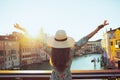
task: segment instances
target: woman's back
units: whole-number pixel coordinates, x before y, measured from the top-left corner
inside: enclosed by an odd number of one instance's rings
[[[53,70],[52,77],[51,75],[52,80],[71,80],[71,78],[72,80],[70,71],[71,61],[72,63],[70,52],[70,48],[54,48],[52,49],[51,58],[51,65],[53,65]]]

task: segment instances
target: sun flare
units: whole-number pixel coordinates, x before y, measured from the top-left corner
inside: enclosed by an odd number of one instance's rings
[[[29,31],[28,29],[28,33],[31,38],[38,38],[39,31],[34,29],[30,29]]]

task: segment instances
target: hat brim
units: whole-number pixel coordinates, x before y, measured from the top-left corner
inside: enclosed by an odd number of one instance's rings
[[[53,38],[55,37],[52,37],[48,38],[47,42],[48,46],[56,48],[65,48],[74,47],[75,43],[74,39],[70,37],[67,37],[67,40],[63,41],[57,41]]]

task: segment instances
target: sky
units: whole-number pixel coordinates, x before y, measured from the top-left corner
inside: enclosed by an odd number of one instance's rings
[[[44,32],[50,35],[54,35],[57,30],[61,29],[65,30],[68,36],[72,37],[77,41],[81,38],[85,36],[94,30],[98,25],[102,24],[104,20],[107,20],[109,24],[110,25],[106,26],[102,29],[89,40],[95,40],[102,39],[103,33],[107,31],[109,31],[110,28],[115,29],[119,27],[120,27],[120,0],[0,0],[0,35],[9,34],[10,34],[14,31],[18,32],[22,32],[14,27],[13,25],[16,23],[25,28],[26,28],[31,35],[37,35],[40,31],[41,28],[43,28]]]

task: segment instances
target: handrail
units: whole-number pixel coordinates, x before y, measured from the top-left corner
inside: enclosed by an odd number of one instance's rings
[[[0,73],[0,80],[4,79],[7,78],[5,79],[12,78],[16,78],[14,79],[23,78],[25,79],[29,78],[29,80],[34,80],[34,78],[35,78],[39,79],[37,78],[44,80],[49,80],[51,72],[50,70],[1,70]],[[107,79],[116,78],[120,78],[120,70],[116,70],[118,69],[114,70],[74,70],[70,71],[72,72],[72,78],[75,79]]]

